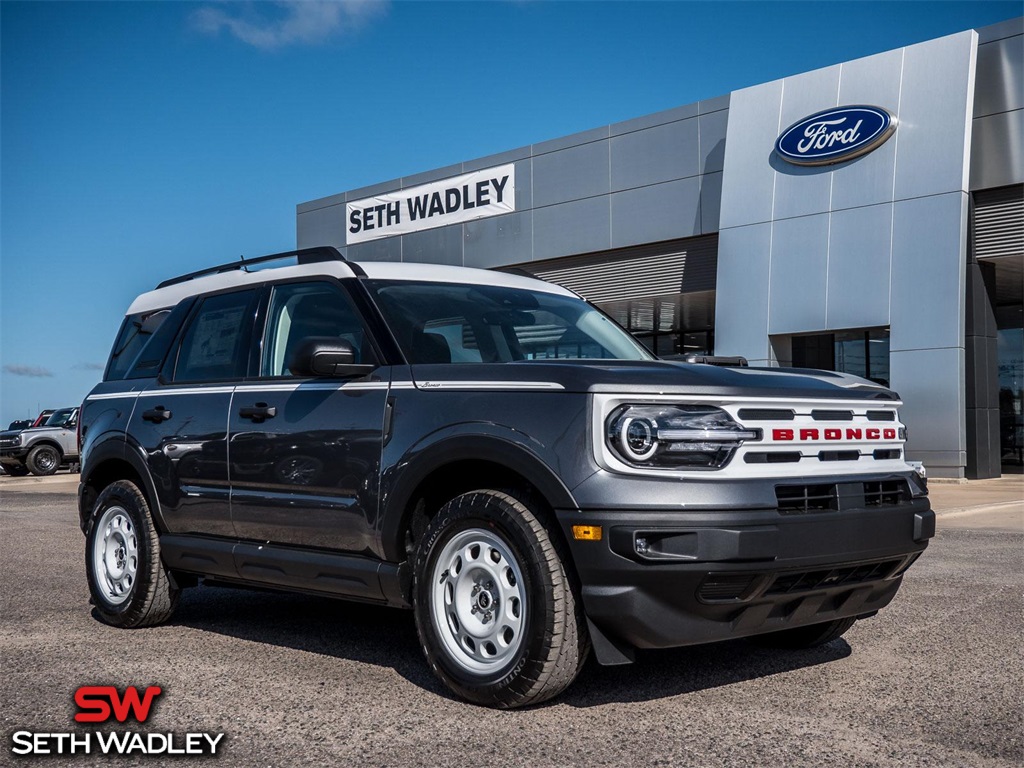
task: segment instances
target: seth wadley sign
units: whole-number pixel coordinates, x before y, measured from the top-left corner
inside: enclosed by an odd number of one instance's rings
[[[477,171],[391,193],[346,203],[347,228],[346,239],[347,245],[459,223],[515,211],[515,164],[501,166]]]

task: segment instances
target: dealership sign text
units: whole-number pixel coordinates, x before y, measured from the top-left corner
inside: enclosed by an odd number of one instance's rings
[[[350,245],[511,212],[515,211],[515,164],[506,165],[472,172],[444,180],[346,203],[347,227],[346,244]]]
[[[846,161],[867,153],[878,147],[892,135],[896,127],[896,119],[885,109],[872,106],[845,106],[822,111],[804,118],[791,126],[778,137],[775,144],[776,153],[783,159],[796,165],[824,165]]]
[[[11,754],[21,756],[62,755],[194,755],[216,755],[224,737],[223,733],[190,732],[184,733],[139,731],[133,730],[59,732],[19,730],[11,734]],[[112,720],[123,723],[130,719],[144,725],[149,718],[154,701],[163,692],[159,686],[148,686],[142,694],[135,686],[129,686],[122,693],[109,684],[78,687],[73,697],[78,710],[73,719],[79,723],[107,724]]]

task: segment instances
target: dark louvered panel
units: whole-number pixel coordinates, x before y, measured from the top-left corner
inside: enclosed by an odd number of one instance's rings
[[[520,265],[517,267],[550,282],[569,288],[593,302],[621,301],[713,290],[716,284],[718,235],[662,243],[615,251]]]
[[[798,593],[881,580],[890,577],[902,562],[901,560],[887,560],[859,565],[824,569],[816,571],[789,572],[778,575],[765,594],[774,595]]]
[[[975,256],[980,259],[1019,255],[1024,251],[1024,185],[1014,185],[996,189],[979,191],[974,194],[975,236]]]
[[[705,602],[732,601],[742,599],[757,576],[756,574],[744,573],[740,574],[709,574],[702,584],[698,594],[700,599]]]

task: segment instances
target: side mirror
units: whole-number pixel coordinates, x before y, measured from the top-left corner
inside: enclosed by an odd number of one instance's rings
[[[355,364],[356,354],[351,344],[335,337],[309,337],[301,343],[287,364],[293,375],[304,376],[354,378],[368,374],[377,368],[376,364]]]

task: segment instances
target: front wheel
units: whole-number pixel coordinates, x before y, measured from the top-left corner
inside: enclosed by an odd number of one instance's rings
[[[124,628],[155,625],[168,620],[177,605],[179,594],[161,560],[159,540],[145,497],[135,484],[125,479],[113,483],[103,490],[96,502],[89,520],[86,535],[86,568],[89,587],[96,611],[105,623]]]
[[[549,534],[530,507],[512,496],[489,489],[466,493],[448,502],[428,525],[417,551],[414,573],[414,607],[419,637],[426,657],[436,675],[456,694],[474,703],[503,709],[535,704],[558,695],[574,681],[589,651],[587,632],[559,543]]]
[[[40,445],[32,449],[29,453],[26,459],[27,466],[33,475],[40,476],[48,476],[54,474],[60,466],[61,458],[59,451],[51,445]]]

